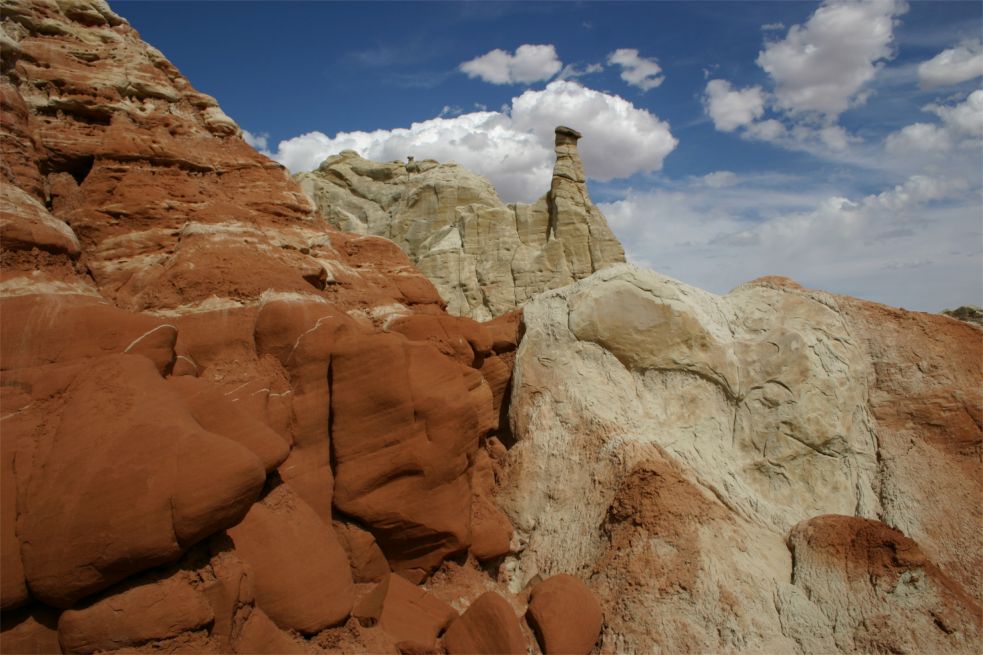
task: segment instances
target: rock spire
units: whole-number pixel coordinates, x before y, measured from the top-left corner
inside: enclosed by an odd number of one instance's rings
[[[329,222],[344,230],[387,237],[397,243],[437,288],[450,313],[483,321],[515,309],[536,293],[566,285],[625,259],[623,249],[589,196],[583,166],[576,146],[581,134],[569,127],[556,127],[556,161],[549,191],[533,204],[504,204],[487,180],[453,163],[441,164],[433,160],[381,163],[364,160],[351,150],[328,158],[316,171],[296,175],[298,182]]]

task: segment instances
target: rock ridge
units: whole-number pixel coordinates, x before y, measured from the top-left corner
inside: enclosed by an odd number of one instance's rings
[[[368,161],[350,149],[325,160],[315,171],[294,176],[328,222],[343,230],[386,237],[396,242],[436,287],[451,313],[483,321],[516,309],[538,292],[567,285],[609,265],[626,261],[623,250],[599,209],[591,202],[577,145],[581,133],[561,125],[555,129],[556,161],[549,191],[533,204],[504,204],[487,180],[454,164],[440,164],[433,160],[383,163]]]

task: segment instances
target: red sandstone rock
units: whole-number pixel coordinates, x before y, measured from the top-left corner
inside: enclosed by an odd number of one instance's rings
[[[353,605],[352,581],[347,558],[330,525],[325,524],[310,507],[286,486],[279,486],[262,501],[254,504],[240,524],[228,530],[237,554],[249,566],[254,578],[256,604],[279,626],[310,635],[345,620]]]
[[[499,354],[516,350],[522,335],[522,310],[518,309],[497,317],[483,324],[485,328],[490,334],[492,341],[491,347],[494,352]]]
[[[254,336],[257,354],[277,359],[288,376],[291,392],[291,411],[290,430],[294,445],[289,457],[280,467],[279,474],[325,521],[330,523],[334,481],[330,464],[329,409],[329,367],[331,351],[341,329],[355,329],[351,319],[329,303],[286,299],[263,303],[256,318]]]
[[[55,253],[63,253],[76,258],[81,250],[77,237],[67,224],[51,215],[41,203],[17,187],[5,184],[0,197],[0,242],[4,249],[15,250],[36,248]]]
[[[458,615],[452,607],[398,575],[388,573],[377,586],[358,603],[352,614],[364,625],[378,625],[396,642],[410,641],[427,646],[433,646],[437,637]]]
[[[49,655],[61,653],[57,629],[58,613],[40,605],[13,611],[4,611],[2,618],[2,630],[0,630],[0,652],[5,654],[32,655]]]
[[[168,379],[168,386],[179,395],[194,418],[204,429],[223,436],[238,443],[251,451],[259,458],[267,472],[271,471],[285,460],[290,449],[286,441],[264,424],[240,410],[213,384],[205,380],[184,376]]]
[[[477,559],[483,561],[503,556],[509,552],[513,530],[510,521],[495,504],[493,497],[496,486],[492,461],[485,450],[480,450],[476,453],[471,471],[472,501],[472,516],[471,520],[472,540],[470,549]]]
[[[334,486],[330,460],[333,395],[340,399],[343,448],[358,443],[360,425],[376,422],[376,406],[356,400],[367,377],[377,386],[388,364],[335,380],[335,328],[369,342],[399,315],[442,315],[438,293],[395,245],[381,238],[339,234],[325,225],[283,169],[248,147],[212,98],[195,91],[172,65],[101,1],[10,2],[3,7],[1,178],[5,187],[0,248],[3,332],[0,338],[4,412],[4,503],[17,504],[16,526],[3,508],[3,607],[25,602],[27,588],[41,601],[66,606],[140,571],[173,561],[195,543],[243,517],[272,468],[317,511],[300,519],[265,501],[255,507],[263,519],[242,521],[237,540],[247,544],[253,522],[277,527],[253,554],[237,542],[235,552],[249,564],[211,563],[202,585],[215,617],[208,643],[218,648],[267,648],[266,637],[237,642],[245,621],[259,635],[268,634],[261,613],[245,614],[254,602],[277,623],[286,615],[302,629],[345,618],[351,590],[309,603],[312,607],[277,606],[284,594],[299,602],[313,570],[321,590],[350,586],[348,564],[329,526]],[[383,478],[408,466],[422,471],[418,479],[385,483],[383,492],[355,488],[348,499],[367,508],[368,524],[408,575],[421,575],[448,554],[466,549],[470,524],[468,458],[495,422],[490,389],[478,373],[435,349],[394,335],[404,360],[399,373],[416,440],[385,464],[391,452],[358,452]],[[469,365],[492,346],[478,324],[452,319],[453,330],[468,332]],[[301,312],[271,321],[277,304],[330,307],[331,322]],[[195,648],[204,643],[183,633],[161,648]],[[307,537],[326,545],[315,564]],[[279,582],[262,574],[277,564]],[[27,585],[18,572],[22,552]],[[289,442],[291,454],[277,466]]]
[[[0,411],[6,419],[4,426],[5,435],[0,440],[0,608],[5,613],[27,602],[29,597],[25,581],[19,543],[16,533],[17,503],[17,488],[14,465],[16,442],[11,436],[19,433],[17,421],[26,417],[18,417],[16,413],[30,406],[31,401],[30,397],[10,387],[0,385]]]
[[[963,585],[979,602],[983,602],[983,479],[978,473],[983,452],[983,330],[944,316],[901,310],[856,299],[838,297],[838,301],[853,330],[866,349],[871,362],[870,409],[877,423],[885,522],[902,526],[942,568]]]
[[[259,492],[265,475],[257,457],[236,443],[203,430],[170,391],[147,358],[125,355],[101,358],[81,372],[65,387],[62,413],[73,421],[49,422],[43,432],[19,440],[17,449],[35,449],[35,466],[46,473],[33,476],[26,487],[17,487],[21,512],[18,524],[25,574],[33,596],[50,605],[64,607],[135,572],[175,559],[181,551],[204,537],[239,520]]]
[[[566,574],[559,574],[551,577],[535,586],[531,592],[529,606],[526,616],[545,655],[563,654],[574,655],[586,655],[590,653],[601,632],[603,617],[601,607],[593,593],[579,578]]]
[[[373,533],[395,569],[417,577],[436,566],[445,556],[465,549],[469,542],[470,496],[466,474],[469,454],[476,449],[480,421],[461,366],[445,358],[433,346],[407,341],[400,335],[384,334],[368,336],[345,335],[334,347],[331,360],[331,435],[335,466],[335,506],[362,521]]]
[[[235,643],[233,652],[244,655],[249,654],[288,655],[307,653],[303,646],[277,627],[275,623],[260,609],[254,608],[243,626]]]
[[[65,653],[89,653],[102,650],[112,650],[177,636],[183,632],[203,627],[212,622],[213,613],[205,598],[180,576],[173,576],[157,581],[136,581],[110,591],[103,597],[91,603],[63,612],[58,623],[58,634],[62,649]]]
[[[335,521],[333,526],[340,542],[348,556],[355,582],[375,582],[380,581],[390,573],[390,566],[372,534],[354,524]]]
[[[450,625],[443,637],[443,644],[449,655],[479,654],[483,655],[526,654],[528,646],[517,618],[508,602],[497,593],[489,591],[479,596],[461,616]]]
[[[44,285],[38,285],[36,294],[1,298],[0,303],[4,319],[0,324],[0,366],[5,370],[32,367],[84,358],[124,353],[144,356],[152,360],[161,374],[166,373],[174,361],[174,347],[178,329],[167,321],[151,316],[135,314],[119,310],[92,296],[60,294],[44,294]]]
[[[253,581],[248,567],[232,548],[231,542],[225,534],[211,537],[209,544],[212,555],[208,565],[211,575],[202,575],[203,581],[198,588],[211,607],[214,617],[209,636],[216,642],[219,652],[232,652],[232,638],[242,630],[244,620],[243,614],[248,611],[253,611],[255,596]]]
[[[795,525],[788,538],[793,557],[793,583],[802,589],[811,601],[821,605],[828,616],[832,617],[832,637],[839,649],[869,652],[972,652],[983,636],[983,608],[955,581],[930,560],[915,541],[880,522],[851,516],[825,515]]]

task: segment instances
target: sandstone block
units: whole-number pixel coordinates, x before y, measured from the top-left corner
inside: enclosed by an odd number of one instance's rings
[[[34,470],[45,474],[31,476],[28,487],[18,490],[21,506],[18,528],[26,578],[33,595],[46,604],[62,608],[131,574],[176,559],[183,550],[201,539],[238,521],[256,498],[266,476],[257,457],[238,444],[202,429],[145,357],[119,355],[97,359],[68,384],[62,414],[73,419],[51,425],[38,440]]]
[[[492,590],[478,597],[463,614],[450,625],[443,637],[443,644],[449,655],[479,654],[484,655],[522,655],[527,652],[528,645],[512,608],[506,600]]]
[[[434,645],[439,634],[459,615],[452,607],[397,574],[387,574],[379,584],[359,602],[352,614],[365,625],[378,625],[396,642],[408,641],[426,645]]]
[[[280,627],[310,634],[344,621],[351,610],[353,602],[352,580],[347,557],[330,525],[324,523],[310,507],[286,486],[282,485],[273,491],[261,502],[254,504],[240,524],[227,530],[237,554],[249,567],[254,581],[256,604]]]
[[[545,655],[573,654],[586,655],[590,653],[601,632],[603,617],[601,607],[593,593],[579,578],[566,574],[560,574],[551,577],[535,586],[532,590],[526,617],[535,634]]]
[[[89,653],[102,650],[111,650],[140,645],[148,641],[164,639],[206,626],[215,618],[205,598],[186,581],[173,576],[157,581],[136,581],[110,591],[103,597],[83,606],[62,612],[58,624],[58,636],[63,651],[67,653]]]

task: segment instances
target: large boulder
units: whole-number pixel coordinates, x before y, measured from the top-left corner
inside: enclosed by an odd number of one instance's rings
[[[421,588],[394,574],[387,574],[379,584],[359,602],[352,614],[364,625],[378,625],[395,642],[413,642],[434,647],[438,635],[459,615],[453,608]]]
[[[601,632],[603,617],[599,602],[591,591],[579,578],[566,574],[560,574],[551,577],[533,587],[526,616],[545,655],[586,655],[591,652]]]
[[[330,367],[330,429],[335,478],[334,503],[339,510],[360,520],[374,535],[395,570],[418,580],[450,554],[465,550],[470,542],[470,491],[467,473],[470,456],[477,450],[479,436],[490,433],[494,426],[480,423],[482,408],[490,405],[490,391],[477,372],[447,359],[429,344],[408,341],[399,334],[349,334],[338,340],[332,352]]]
[[[156,581],[150,580],[131,583],[95,601],[61,613],[58,624],[59,639],[63,653],[88,653],[142,645],[148,641],[161,640],[177,636],[184,632],[206,627],[213,621],[214,615],[204,596],[191,586],[190,581],[179,576],[172,576]]]
[[[319,516],[286,485],[281,485],[260,502],[254,504],[240,524],[227,531],[237,554],[248,566],[254,579],[256,604],[280,627],[299,631],[304,634],[314,634],[325,628],[343,622],[348,616],[353,606],[353,586],[347,557],[330,525],[323,522]]]
[[[829,596],[808,593],[792,582],[794,560],[785,542],[789,529],[817,515],[838,514],[910,526],[931,561],[942,562],[951,582],[973,597],[974,563],[980,551],[978,509],[979,481],[968,473],[981,436],[973,418],[981,383],[978,330],[949,319],[876,308],[771,278],[744,285],[723,296],[712,295],[649,271],[623,265],[608,268],[574,285],[543,294],[524,307],[525,335],[516,357],[511,410],[516,445],[508,452],[510,482],[496,498],[514,524],[519,550],[504,563],[516,592],[535,578],[569,571],[590,579],[605,612],[603,647],[621,651],[650,649],[719,651],[732,649],[828,651],[846,642],[810,641],[834,610]],[[863,612],[891,612],[889,600],[874,594]],[[920,622],[913,620],[893,627],[910,635]],[[922,604],[914,611],[930,622],[931,608]],[[954,631],[974,634],[961,618]],[[959,512],[945,505],[962,498]],[[917,337],[901,334],[917,324]]]
[[[489,591],[476,598],[464,613],[449,626],[442,639],[442,643],[449,655],[524,655],[528,649],[528,645],[518,620],[510,604],[500,595],[493,591]]]
[[[265,479],[262,463],[252,452],[231,440],[203,429],[162,379],[149,359],[132,355],[115,355],[77,366],[57,384],[56,370],[37,377],[30,388],[38,410],[48,414],[55,406],[63,420],[41,420],[39,429],[18,439],[17,461],[33,459],[33,468],[18,474],[19,515],[17,524],[25,575],[31,594],[46,604],[62,608],[131,574],[175,559],[187,548],[212,533],[238,522],[258,495]]]

